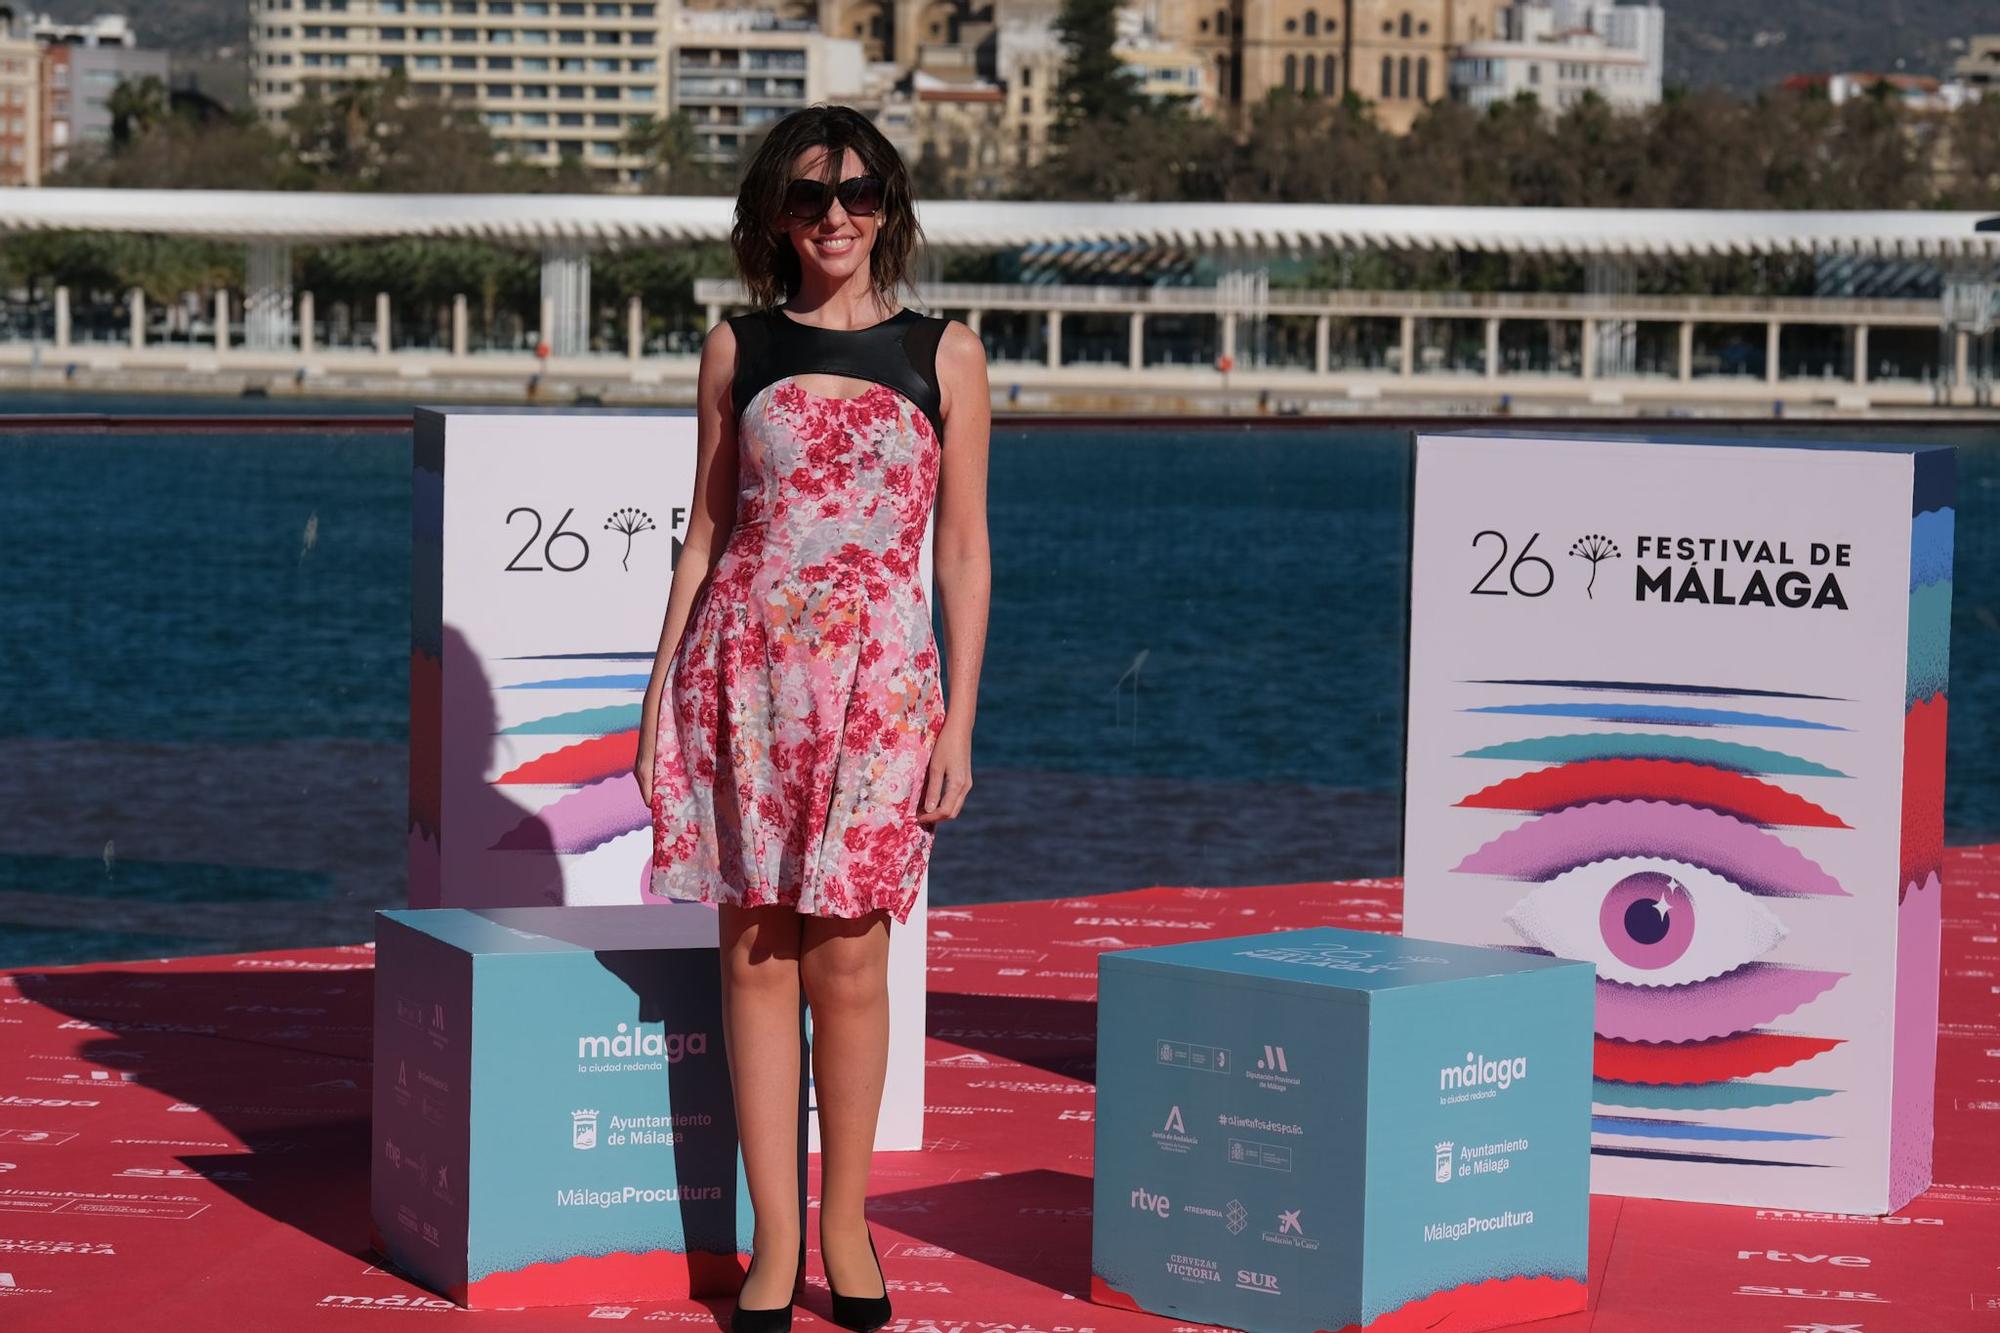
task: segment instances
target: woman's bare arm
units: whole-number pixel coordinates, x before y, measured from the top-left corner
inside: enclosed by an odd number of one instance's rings
[[[987,519],[987,478],[991,415],[989,380],[983,342],[968,326],[953,320],[940,340],[937,363],[945,422],[933,547],[933,565],[946,654],[947,720],[932,757],[919,819],[927,823],[956,818],[972,783],[970,745],[990,607],[990,556]]]
[[[710,577],[732,529],[737,488],[737,426],[732,395],[736,351],[733,328],[725,321],[713,327],[703,339],[696,394],[698,453],[689,526],[672,576],[658,649],[644,697],[634,773],[643,799],[650,805],[659,710],[671,660],[697,593]]]

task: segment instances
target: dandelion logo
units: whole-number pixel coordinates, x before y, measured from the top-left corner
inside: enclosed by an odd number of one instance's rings
[[[616,510],[605,522],[604,527],[608,530],[621,533],[626,537],[626,548],[620,565],[629,572],[629,557],[631,550],[632,538],[641,532],[655,529],[655,524],[646,512],[636,507],[626,507]]]
[[[1610,537],[1599,534],[1588,534],[1574,542],[1569,553],[1572,557],[1585,559],[1590,562],[1591,572],[1586,594],[1594,600],[1594,584],[1598,565],[1605,560],[1622,556],[1618,546]]]

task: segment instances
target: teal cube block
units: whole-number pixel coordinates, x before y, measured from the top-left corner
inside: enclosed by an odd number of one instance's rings
[[[1379,1328],[1488,1328],[1585,1308],[1594,967],[1544,956],[1322,927],[1100,954],[1092,1298],[1105,1304],[1266,1333]]]
[[[673,1298],[733,1293],[751,1247],[753,1219],[737,1143],[736,1119],[722,1032],[715,913],[701,904],[377,911],[370,1242],[398,1268],[470,1309]]]

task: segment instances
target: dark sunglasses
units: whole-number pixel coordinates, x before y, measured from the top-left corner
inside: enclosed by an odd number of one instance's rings
[[[831,192],[823,180],[807,177],[795,178],[789,182],[784,199],[784,212],[795,221],[817,219],[829,209],[832,196],[838,198],[845,212],[854,216],[872,216],[881,208],[884,192],[883,180],[870,174],[843,179]]]

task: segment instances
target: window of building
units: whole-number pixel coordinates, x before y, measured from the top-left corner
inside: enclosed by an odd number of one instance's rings
[[[1417,63],[1417,71],[1416,94],[1419,101],[1429,102],[1429,88],[1428,57],[1419,57]]]
[[[558,100],[583,100],[586,91],[583,87],[574,85],[562,85],[557,88]]]
[[[583,127],[585,119],[582,113],[574,112],[562,112],[557,114],[557,124],[564,127]]]
[[[1407,99],[1410,95],[1411,90],[1410,85],[1411,63],[1409,56],[1402,56],[1399,61],[1398,80],[1398,98]]]
[[[1317,56],[1312,53],[1308,53],[1303,57],[1302,70],[1301,91],[1309,93],[1315,91]]]
[[[386,41],[401,41],[406,40],[406,28],[398,27],[384,27],[379,30],[379,40]]]
[[[591,123],[595,126],[601,128],[620,128],[624,118],[615,113],[595,113],[591,118]]]
[[[515,121],[513,113],[505,111],[487,111],[484,116],[485,122],[488,126],[498,128],[511,127]]]
[[[504,100],[513,99],[515,86],[508,83],[488,83],[486,87],[486,94],[489,99]]]
[[[1393,94],[1393,75],[1394,65],[1392,57],[1384,55],[1381,60],[1380,95],[1381,99],[1389,99]]]
[[[615,101],[620,97],[621,89],[615,85],[598,85],[592,90],[595,100],[606,101]]]
[[[1284,87],[1288,90],[1294,90],[1296,86],[1297,70],[1296,56],[1288,52],[1283,58],[1284,76]]]
[[[486,38],[490,44],[512,44],[515,34],[512,29],[487,29]]]
[[[486,67],[490,70],[512,70],[514,66],[514,59],[510,56],[489,56]]]
[[[620,43],[621,34],[614,30],[600,30],[593,33],[593,40],[595,44],[600,45],[616,46]]]
[[[614,18],[620,17],[624,7],[618,3],[597,3],[594,8],[594,16]]]
[[[544,84],[528,84],[522,86],[522,97],[533,99],[545,99],[549,97],[549,86]]]
[[[466,55],[453,55],[451,59],[450,67],[455,70],[470,70],[478,68],[478,61],[477,57]]]
[[[1316,9],[1306,9],[1304,17],[1304,34],[1309,37],[1318,35],[1318,15]]]
[[[525,126],[547,126],[549,122],[549,113],[541,111],[520,112],[520,123]]]
[[[1405,10],[1399,17],[1399,35],[1405,38],[1411,37],[1412,27],[1412,15]]]

